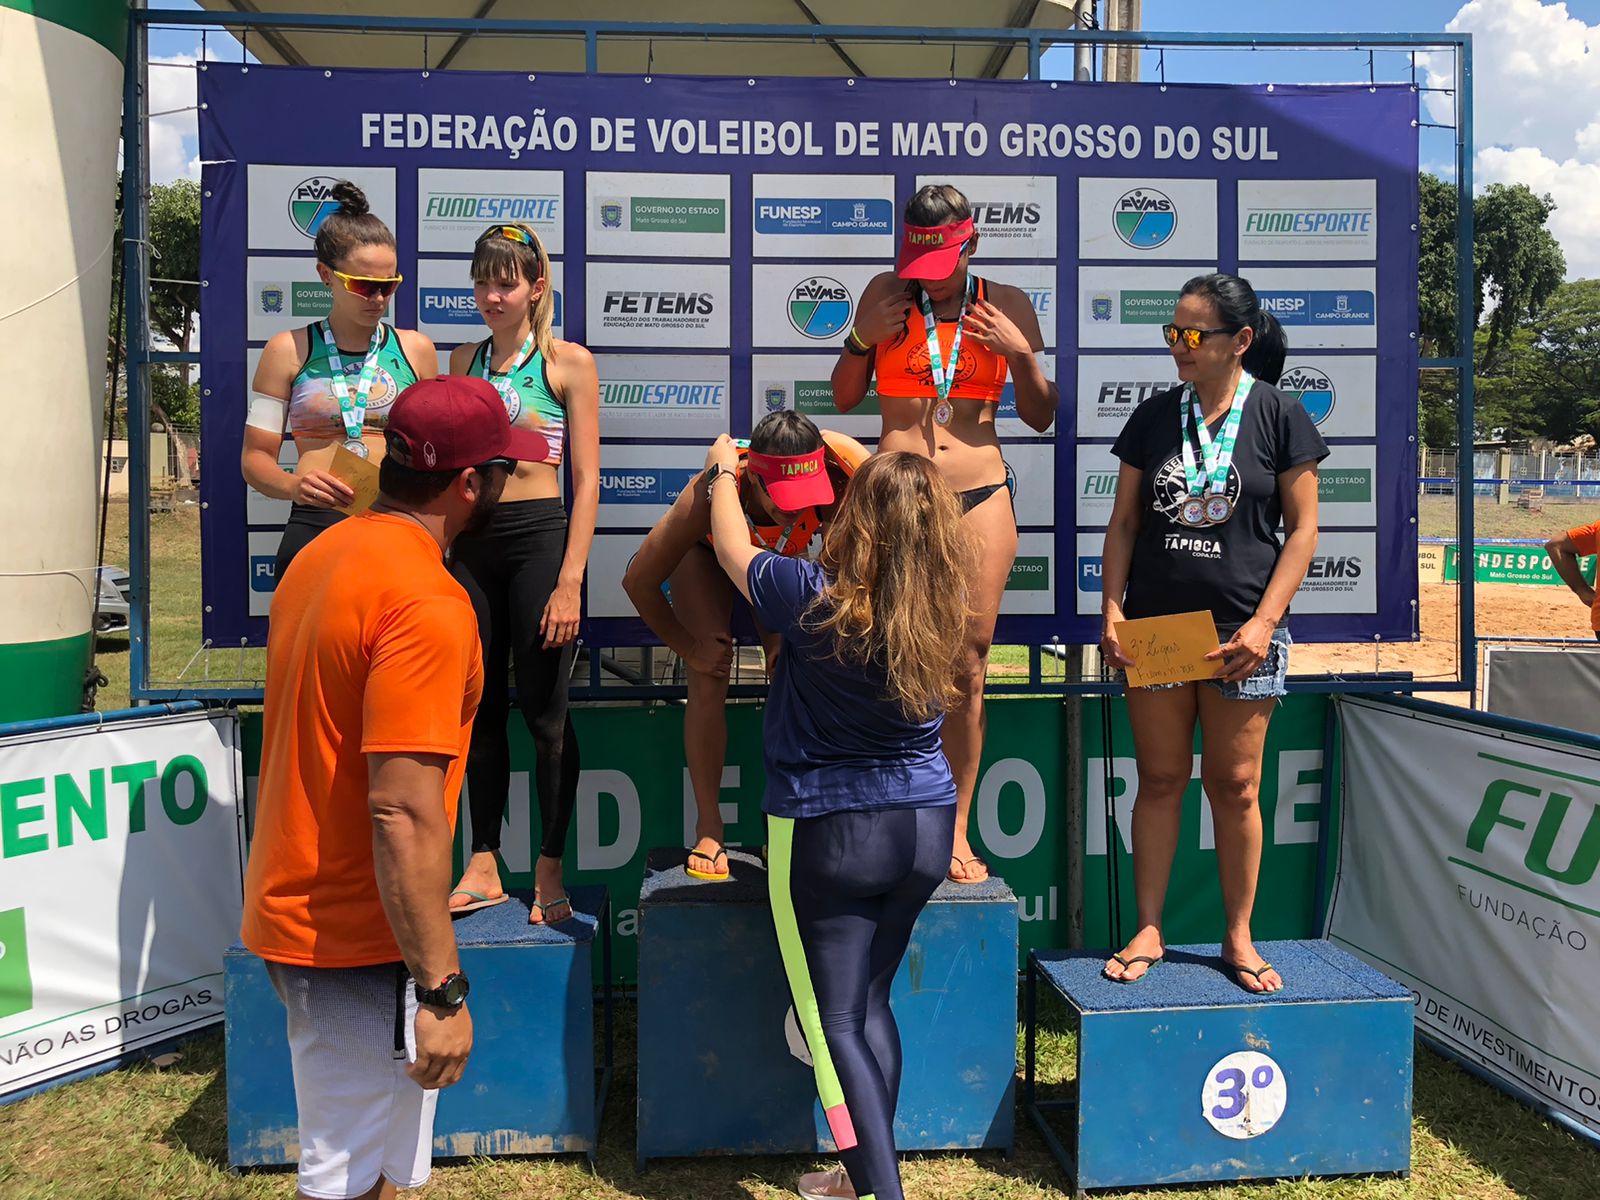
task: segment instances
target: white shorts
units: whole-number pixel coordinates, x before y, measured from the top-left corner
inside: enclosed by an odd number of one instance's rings
[[[430,1176],[437,1090],[423,1090],[406,1074],[406,1063],[416,1060],[414,1031],[417,1006],[410,978],[400,964],[352,968],[312,968],[267,962],[269,976],[286,1009],[300,1134],[299,1188],[305,1195],[323,1200],[349,1200],[370,1190],[383,1176],[402,1189],[421,1186]]]

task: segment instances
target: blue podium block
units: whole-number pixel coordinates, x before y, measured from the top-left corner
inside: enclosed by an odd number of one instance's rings
[[[1279,941],[1256,945],[1286,980],[1284,990],[1267,997],[1247,993],[1221,963],[1217,946],[1168,946],[1166,959],[1136,984],[1117,984],[1102,977],[1104,951],[1036,951],[1029,957],[1026,1006],[1025,1108],[1081,1197],[1086,1189],[1291,1177],[1409,1172],[1410,1163],[1414,999],[1407,989],[1325,941]],[[1074,1097],[1040,1100],[1033,1078],[1039,983],[1063,997],[1077,1026],[1078,1070]],[[1063,1109],[1073,1114],[1065,1146],[1046,1114]]]
[[[641,1168],[648,1159],[713,1154],[817,1153],[835,1149],[817,1097],[812,1069],[790,1052],[790,1037],[801,1039],[788,1017],[791,1001],[773,928],[764,866],[754,854],[730,850],[730,883],[703,882],[686,876],[683,849],[650,852],[639,905],[637,1157]],[[1015,1032],[1018,917],[1015,896],[1001,879],[978,885],[942,885],[920,917],[890,996],[905,1053],[895,1141],[900,1150],[1011,1149],[1014,1135]]]
[[[592,1162],[612,1066],[610,931],[605,887],[571,887],[574,917],[553,927],[527,924],[529,893],[515,893],[509,902],[455,919],[455,929],[463,970],[470,978],[474,1044],[462,1080],[439,1094],[432,1151],[437,1158],[585,1152]],[[261,960],[238,944],[224,958],[225,1041],[229,1158],[232,1167],[283,1165],[299,1160],[298,1126],[284,1011]],[[596,1066],[591,956],[598,929],[604,966],[602,1062]]]

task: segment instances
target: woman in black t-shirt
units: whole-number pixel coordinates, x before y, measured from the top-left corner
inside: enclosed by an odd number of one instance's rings
[[[1113,668],[1132,665],[1114,630],[1118,621],[1206,609],[1212,613],[1223,644],[1210,656],[1221,661],[1215,680],[1126,689],[1138,771],[1132,838],[1138,928],[1132,940],[1106,963],[1106,977],[1129,984],[1142,978],[1163,956],[1162,912],[1180,824],[1182,798],[1192,775],[1192,742],[1197,719],[1202,733],[1201,780],[1212,809],[1226,925],[1221,954],[1242,987],[1253,992],[1278,991],[1284,980],[1255,950],[1249,930],[1263,838],[1257,798],[1264,741],[1271,714],[1284,690],[1290,638],[1281,625],[1317,543],[1317,464],[1329,451],[1301,404],[1276,389],[1287,345],[1277,320],[1261,310],[1250,284],[1234,276],[1214,273],[1188,281],[1165,333],[1182,385],[1143,402],[1130,417],[1112,451],[1121,461],[1115,504],[1104,543],[1102,654]]]

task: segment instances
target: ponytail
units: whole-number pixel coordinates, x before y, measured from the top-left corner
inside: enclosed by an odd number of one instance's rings
[[[1269,384],[1276,385],[1282,374],[1288,348],[1286,335],[1280,323],[1272,313],[1259,310],[1250,325],[1253,330],[1253,340],[1242,356],[1242,366],[1255,378]]]
[[[1223,327],[1235,332],[1249,327],[1253,334],[1252,342],[1242,356],[1241,364],[1252,376],[1266,383],[1275,385],[1281,376],[1288,348],[1287,337],[1280,323],[1272,314],[1261,309],[1256,292],[1249,282],[1237,276],[1219,272],[1192,278],[1183,287],[1181,296],[1196,295],[1213,301]]]

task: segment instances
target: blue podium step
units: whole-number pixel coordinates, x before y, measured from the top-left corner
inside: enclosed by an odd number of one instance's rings
[[[710,1154],[817,1153],[835,1148],[816,1096],[812,1069],[791,1052],[791,1042],[804,1046],[788,1017],[790,1000],[773,927],[764,866],[754,854],[730,850],[730,882],[694,881],[683,870],[683,849],[651,851],[640,896],[638,946],[638,1160]],[[890,996],[905,1054],[895,1139],[900,1150],[1011,1149],[1014,1135],[1015,1030],[1018,917],[1015,896],[1001,879],[978,885],[942,884],[921,916]]]
[[[1101,976],[1107,951],[1036,951],[1029,957],[1026,1006],[1025,1108],[1080,1195],[1087,1189],[1269,1178],[1406,1172],[1410,1169],[1413,997],[1407,989],[1325,941],[1258,942],[1257,947],[1286,980],[1282,991],[1267,996],[1247,993],[1221,961],[1217,945],[1168,946],[1165,959],[1136,984],[1118,984]],[[1034,1070],[1040,984],[1062,997],[1077,1028],[1078,1071],[1073,1096],[1040,1100]],[[1053,1124],[1047,1114],[1065,1110],[1070,1118]]]
[[[610,930],[604,886],[571,887],[574,917],[553,927],[527,924],[529,893],[513,892],[509,902],[457,918],[454,924],[463,970],[470,978],[474,1044],[462,1081],[440,1093],[435,1122],[434,1155],[439,1158],[584,1152],[592,1161],[612,1065]],[[223,958],[229,1162],[234,1167],[284,1165],[299,1160],[298,1128],[284,1012],[261,960],[237,944]],[[596,1066],[591,958],[598,929],[607,983],[602,999],[602,1062]]]

